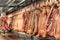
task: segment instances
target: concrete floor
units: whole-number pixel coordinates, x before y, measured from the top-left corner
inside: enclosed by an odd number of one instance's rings
[[[31,40],[29,39],[28,39],[24,38],[26,39],[21,38],[15,34],[18,34],[16,33],[4,33],[6,34],[0,33],[0,40]],[[33,40],[39,40],[41,39],[37,39],[36,37],[33,37]],[[25,37],[26,37],[26,36],[25,35]],[[45,40],[45,39],[44,38],[44,40]]]
[[[6,34],[0,34],[0,40],[23,40],[23,39],[18,37],[11,33],[10,34],[8,33]]]

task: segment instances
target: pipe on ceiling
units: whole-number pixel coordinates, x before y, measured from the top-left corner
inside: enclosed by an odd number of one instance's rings
[[[13,4],[15,0],[12,0],[7,6],[6,8],[10,6],[11,4],[12,6],[12,2]]]
[[[3,9],[5,10],[16,1],[14,0],[13,0]]]
[[[16,5],[19,5],[25,1],[27,0],[23,0]]]
[[[8,5],[5,9],[6,9],[13,4],[16,0],[14,0],[9,4]],[[17,6],[25,1],[26,0],[22,0],[15,6]],[[9,10],[13,9],[13,7],[9,9]]]
[[[8,0],[5,4],[7,5],[8,4],[13,0]]]

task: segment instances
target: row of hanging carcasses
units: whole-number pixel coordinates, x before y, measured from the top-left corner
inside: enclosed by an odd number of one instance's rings
[[[18,16],[15,15],[12,19],[11,25],[9,26],[14,30],[15,30],[29,34],[33,35],[39,37],[37,36],[43,35],[41,36],[46,36],[46,34],[52,36],[60,37],[60,28],[59,30],[60,24],[59,26],[60,22],[60,18],[59,20],[60,16],[60,13],[59,15],[60,11],[59,12],[60,8],[54,8],[51,13],[50,17],[48,19],[48,14],[50,11],[50,8],[49,10],[47,6],[47,10],[45,7],[42,7],[42,11],[41,9],[36,9],[32,11],[26,11],[22,13],[18,11],[19,12],[15,12],[19,14]],[[11,27],[11,26],[12,26],[13,27]],[[49,11],[49,12],[48,12],[48,11]]]
[[[21,10],[19,10],[15,12],[14,13],[9,15],[6,17],[1,17],[0,20],[1,20],[0,25],[0,29],[6,30],[10,30],[11,29],[16,30],[20,32],[24,32],[24,33],[33,35],[38,37],[42,35],[44,37],[48,35],[53,36],[57,37],[55,38],[60,38],[60,28],[59,30],[60,26],[59,23],[60,25],[60,7],[54,7],[52,11],[50,16],[48,18],[49,12],[50,14],[51,7],[49,6],[44,6],[39,8],[35,8],[35,10],[33,7],[31,8],[31,6],[29,7],[26,7]],[[30,10],[33,9],[34,9],[34,10]],[[29,10],[31,11],[26,11]],[[9,17],[10,16],[11,16],[13,17]],[[31,9],[27,9],[29,8]],[[13,16],[13,15],[14,15],[15,16]],[[2,25],[1,26],[1,24],[2,24]]]

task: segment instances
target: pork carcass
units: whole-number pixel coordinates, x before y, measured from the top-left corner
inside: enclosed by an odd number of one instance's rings
[[[35,23],[33,34],[34,35],[36,36],[38,33],[38,25],[40,13],[40,11],[41,10],[37,9],[33,12],[35,14],[34,18],[35,16],[34,21],[34,25]]]
[[[56,21],[56,25],[57,23],[56,27],[56,31],[55,36],[57,40],[60,40],[60,6],[57,11],[59,11],[58,15],[55,17]]]
[[[46,23],[45,25],[46,21],[46,17],[47,19],[46,14],[46,10],[44,6],[43,9],[41,13],[40,12],[39,22],[38,29],[38,33],[39,37],[40,35],[44,37],[46,36]]]
[[[50,23],[47,29],[47,32],[49,36],[54,36],[55,35],[57,23],[56,18],[58,15],[57,16],[58,12],[57,8],[54,8],[52,11],[52,13],[49,20],[50,20],[49,23]]]
[[[10,29],[7,22],[7,17],[1,17],[1,22],[2,20],[1,26],[2,30],[10,30]]]
[[[32,12],[30,12],[29,16],[28,27],[27,33],[30,34],[34,33],[33,32],[34,26],[34,13]]]
[[[24,23],[24,32],[27,33],[28,27],[29,16],[29,12],[25,12],[23,15]]]
[[[12,26],[13,30],[16,30],[22,32],[24,31],[24,26],[23,17],[23,13],[20,13],[19,11],[16,13],[19,13],[19,15],[13,17],[13,21]]]

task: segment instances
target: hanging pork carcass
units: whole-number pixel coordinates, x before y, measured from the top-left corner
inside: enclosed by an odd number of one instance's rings
[[[56,20],[58,17],[58,11],[57,7],[54,7],[51,13],[49,21],[49,25],[47,31],[48,35],[50,36],[54,36],[56,32],[57,22],[57,20]]]
[[[60,40],[60,6],[57,11],[59,12],[55,18],[56,20],[56,31],[55,36],[57,40]]]
[[[1,20],[1,29],[5,31],[10,30],[10,29],[7,22],[7,17],[5,13],[2,13]]]
[[[29,22],[28,24],[29,20],[29,12],[26,11],[23,15],[24,23],[24,32],[26,32],[27,34],[28,28]]]
[[[38,26],[39,22],[40,12],[42,10],[38,9],[36,9],[33,11],[34,17],[34,23],[35,27],[34,25],[33,35],[36,35],[34,36],[38,35]]]
[[[24,26],[23,17],[23,13],[22,13],[18,11],[18,12],[15,13],[20,15],[17,15],[13,17],[13,20],[12,23],[13,21],[12,26],[13,30],[15,30],[23,32],[24,30]]]
[[[39,33],[39,34],[43,36],[44,38],[46,35],[46,22],[47,18],[46,11],[45,5],[44,7],[41,8],[43,8],[42,11],[41,15],[40,16],[41,20],[40,18],[41,22],[40,25],[39,28],[40,26]]]

